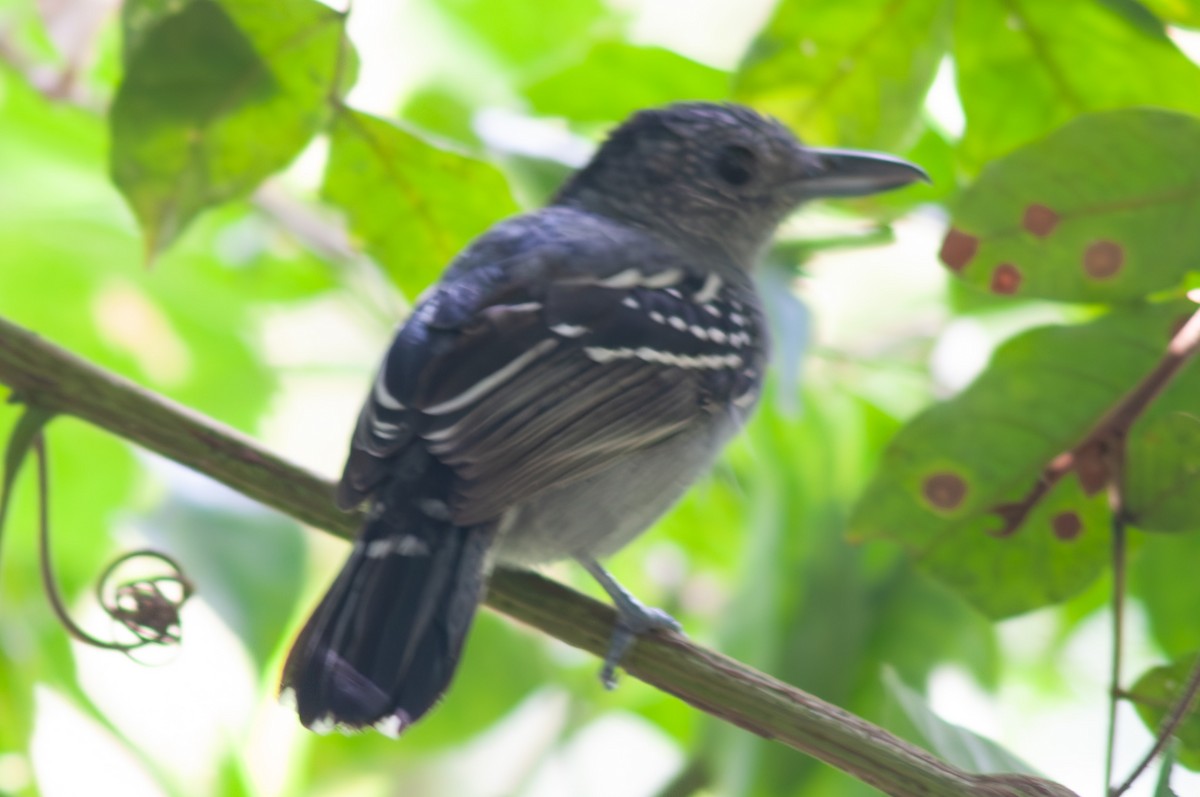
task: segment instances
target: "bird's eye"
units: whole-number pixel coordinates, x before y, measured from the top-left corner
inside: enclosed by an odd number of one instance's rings
[[[721,148],[716,159],[715,166],[718,176],[727,183],[733,186],[742,186],[746,184],[753,178],[756,161],[754,153],[746,147],[735,145],[728,145]]]

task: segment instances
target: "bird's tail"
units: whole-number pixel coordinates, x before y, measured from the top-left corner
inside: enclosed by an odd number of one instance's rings
[[[371,726],[395,736],[430,709],[449,685],[484,588],[487,553],[494,536],[494,526],[459,527],[438,516],[437,506],[423,508],[402,500],[368,521],[343,569],[299,635],[287,659],[281,685],[281,699],[294,699],[302,724],[321,733],[333,729],[355,730]]]

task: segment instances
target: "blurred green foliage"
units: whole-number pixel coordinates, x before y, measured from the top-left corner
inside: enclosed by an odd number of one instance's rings
[[[650,31],[642,5],[584,0],[415,0],[397,17],[392,4],[359,2],[348,15],[311,0],[127,0],[118,19],[86,16],[93,5],[0,1],[0,315],[222,422],[304,452],[310,442],[328,475],[340,466],[321,430],[349,431],[355,409],[340,392],[360,392],[397,316],[469,239],[496,220],[547,197],[586,141],[637,107],[686,99],[739,100],[776,115],[818,145],[887,148],[925,165],[935,184],[823,211],[827,229],[791,231],[769,260],[780,364],[763,407],[713,475],[612,565],[634,592],[678,615],[692,636],[893,730],[970,769],[1018,767],[1005,751],[937,717],[921,695],[951,665],[988,689],[1017,674],[1038,689],[1072,680],[1051,657],[1033,664],[1005,646],[990,619],[1041,608],[1055,629],[1044,651],[1059,652],[1104,604],[1110,547],[1108,502],[1069,473],[1010,535],[996,536],[1001,506],[1026,494],[1049,461],[1078,441],[1160,357],[1195,279],[1199,70],[1168,25],[1200,26],[1200,4],[1183,0],[873,0],[707,3]],[[186,631],[179,693],[187,714],[149,732],[191,743],[211,726],[216,743],[189,753],[213,774],[197,781],[105,707],[122,701],[151,718],[173,667],[108,669],[110,685],[49,614],[37,576],[32,478],[20,475],[0,554],[0,794],[62,794],[63,771],[90,772],[44,694],[59,693],[161,794],[587,794],[560,772],[658,749],[659,771],[628,790],[649,795],[676,768],[703,794],[843,797],[877,792],[791,751],[704,716],[628,678],[612,695],[598,689],[594,662],[485,613],[470,637],[462,669],[444,704],[398,743],[377,736],[312,739],[270,704],[280,661],[293,631],[344,549],[69,418],[49,428],[57,577],[82,614],[93,578],[117,552],[148,541],[181,559],[199,586],[201,652]],[[1152,728],[1200,649],[1195,619],[1200,411],[1192,366],[1138,420],[1128,434],[1123,487],[1133,526],[1130,596],[1147,616],[1147,647],[1175,664],[1147,672],[1132,690]],[[1012,336],[971,387],[939,402],[954,386],[933,366],[956,326],[1022,331],[1032,317],[1062,322]],[[940,251],[949,271],[910,308],[887,292],[931,273],[940,241],[930,235],[877,253],[895,260],[895,283],[836,274],[863,262],[843,248],[943,224],[955,229]],[[761,22],[738,33],[700,26],[731,12]],[[1200,753],[1190,719],[1177,761],[1195,767]],[[21,408],[0,405],[0,434],[14,429]],[[215,682],[222,665],[244,668],[241,681]],[[369,261],[347,252],[338,219]],[[185,670],[189,655],[211,656],[198,670]],[[594,589],[568,567],[555,573]]]

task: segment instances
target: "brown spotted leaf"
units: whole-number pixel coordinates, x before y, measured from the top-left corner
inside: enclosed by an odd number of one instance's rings
[[[1187,302],[1122,309],[1087,324],[1038,328],[1020,335],[1001,346],[987,370],[965,392],[922,413],[895,437],[851,518],[851,535],[859,539],[889,538],[905,546],[923,565],[992,617],[1003,617],[1063,600],[1083,588],[1106,567],[1110,555],[1108,506],[1101,467],[1088,456],[1080,457],[1081,471],[1070,471],[1025,512],[1017,511],[1049,463],[1082,442],[1097,423],[1157,363],[1180,320],[1195,308]],[[1188,365],[1132,429],[1128,440],[1126,501],[1138,527],[1148,530],[1200,528],[1200,393],[1200,366]],[[1016,528],[1000,534],[1009,522]]]
[[[990,164],[960,198],[940,254],[945,266],[966,281],[996,294],[1085,302],[1121,302],[1141,299],[1150,293],[1179,286],[1189,273],[1200,266],[1200,206],[1200,119],[1163,110],[1137,109],[1094,114],[1077,119],[1043,139]]]

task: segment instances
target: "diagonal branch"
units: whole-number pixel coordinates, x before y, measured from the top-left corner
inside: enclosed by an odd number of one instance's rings
[[[1002,537],[1009,536],[1017,531],[1040,502],[1061,479],[1073,472],[1077,474],[1084,489],[1090,495],[1108,486],[1120,489],[1123,479],[1125,442],[1132,426],[1151,404],[1200,350],[1200,310],[1196,310],[1180,327],[1173,336],[1164,354],[1149,373],[1120,399],[1073,448],[1060,454],[1043,469],[1034,484],[1020,501],[1001,505],[991,510],[1004,520],[1004,527],[993,534]],[[1200,303],[1200,292],[1192,292],[1188,297]]]
[[[624,663],[629,674],[675,696],[701,710],[765,738],[774,739],[840,769],[894,797],[1075,797],[1059,784],[1023,775],[974,775],[959,770],[851,714],[729,658],[699,646],[678,635],[656,635],[638,642]],[[54,412],[73,415],[209,476],[300,521],[349,539],[356,532],[357,520],[333,507],[331,484],[275,456],[245,436],[83,360],[0,317],[0,382],[12,388],[14,399]],[[575,647],[603,656],[615,618],[612,609],[534,573],[500,570],[492,575],[487,605]]]

